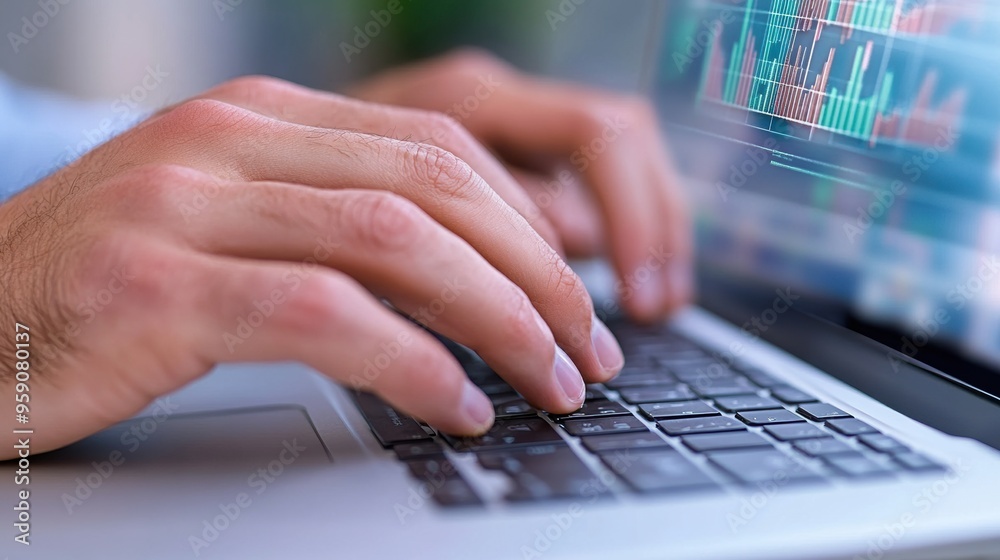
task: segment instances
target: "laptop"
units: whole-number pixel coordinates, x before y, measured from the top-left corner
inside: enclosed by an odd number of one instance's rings
[[[5,543],[0,554],[16,558],[96,558],[605,559],[1000,558],[1000,285],[996,276],[1000,182],[999,7],[985,0],[677,0],[658,4],[645,63],[648,93],[656,103],[694,209],[699,253],[699,304],[658,325],[639,327],[614,314],[615,287],[605,266],[587,262],[578,268],[627,355],[621,376],[591,388],[582,409],[554,416],[532,408],[468,349],[441,339],[496,404],[496,425],[482,438],[454,438],[407,416],[372,395],[345,390],[298,363],[229,365],[154,404],[136,418],[31,462],[30,547]]]

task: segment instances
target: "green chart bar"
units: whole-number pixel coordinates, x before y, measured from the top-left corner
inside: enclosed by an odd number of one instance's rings
[[[826,19],[834,22],[840,7],[840,0],[832,0],[831,2],[829,11]]]
[[[731,103],[735,103],[737,90],[741,75],[741,67],[744,60],[746,44],[752,15],[752,8],[753,0],[747,0],[745,11],[745,16],[738,45],[733,50],[730,57],[730,63],[723,97],[726,102]]]

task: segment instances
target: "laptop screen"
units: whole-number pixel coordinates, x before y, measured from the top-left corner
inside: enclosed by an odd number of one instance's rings
[[[697,238],[703,266],[729,278],[759,280],[839,304],[860,321],[893,334],[884,343],[916,358],[924,347],[943,346],[983,363],[1000,364],[1000,2],[983,0],[688,0],[666,2],[652,91],[673,142],[677,163],[687,178],[696,211]]]

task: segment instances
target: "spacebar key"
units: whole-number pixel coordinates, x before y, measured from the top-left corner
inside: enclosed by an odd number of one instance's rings
[[[398,411],[378,397],[369,393],[358,392],[353,394],[359,408],[377,439],[385,447],[417,440],[429,439],[431,437],[416,420]]]

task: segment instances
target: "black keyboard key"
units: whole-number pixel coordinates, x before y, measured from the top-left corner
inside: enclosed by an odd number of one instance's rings
[[[715,399],[716,406],[728,412],[736,412],[756,410],[774,409],[781,408],[781,403],[769,397],[764,397],[754,395],[746,396],[722,397]]]
[[[617,416],[571,419],[562,420],[561,424],[568,433],[575,436],[585,436],[599,434],[617,433],[643,431],[648,431],[647,426],[630,413],[628,416]]]
[[[522,398],[518,396],[514,396],[503,399],[494,400],[495,418],[506,418],[528,416],[535,416],[537,410],[529,404]]]
[[[904,452],[894,456],[895,461],[904,467],[908,470],[917,471],[940,470],[947,470],[944,466],[922,455],[915,452]]]
[[[677,418],[718,415],[720,413],[708,404],[701,401],[679,401],[681,402],[649,403],[640,405],[640,412],[649,419],[655,420]]]
[[[859,454],[851,455],[833,455],[824,457],[823,460],[837,471],[849,477],[860,477],[883,476],[891,475],[893,471],[892,469],[875,462]]]
[[[709,417],[688,418],[684,418],[669,420],[665,420],[658,422],[659,428],[667,434],[671,436],[678,436],[692,434],[734,431],[745,430],[744,425],[734,419],[722,416],[707,416]]]
[[[482,384],[477,386],[488,396],[514,393],[514,389],[509,384],[502,382],[503,383]]]
[[[695,399],[696,396],[687,386],[679,384],[672,384],[668,385],[658,385],[635,387],[628,387],[620,389],[621,398],[625,401],[631,404],[637,404],[657,402],[664,402],[681,401]]]
[[[512,391],[501,393],[496,393],[487,395],[491,402],[491,403],[495,405],[506,402],[521,398],[520,395]]]
[[[878,430],[864,422],[855,418],[845,418],[843,419],[834,419],[826,422],[827,426],[836,431],[846,436],[853,436],[865,434],[873,434],[878,433]]]
[[[803,404],[817,401],[817,399],[808,394],[793,387],[787,386],[770,387],[771,395],[782,402],[789,404]]]
[[[400,460],[405,460],[420,458],[439,457],[444,455],[442,447],[435,441],[429,440],[427,441],[420,441],[395,445],[392,449]]]
[[[549,414],[550,417],[556,420],[560,420],[575,418],[590,418],[606,416],[626,415],[631,413],[623,406],[619,403],[611,401],[603,401],[599,400],[586,402],[576,411],[566,414]]]
[[[757,385],[767,388],[783,385],[785,382],[761,370],[751,367],[739,367],[741,373]]]
[[[604,390],[599,387],[592,385],[588,385],[586,389],[584,397],[586,401],[609,400]]]
[[[576,455],[569,447],[562,445],[550,445],[546,446],[533,446],[502,451],[483,453],[478,455],[480,463],[484,468],[501,470],[510,477],[515,486],[505,498],[510,501],[530,501],[550,499],[582,499],[589,500],[610,495],[609,490],[601,481]]]
[[[838,418],[850,418],[851,415],[832,405],[824,403],[816,403],[804,404],[798,407],[797,411],[802,415],[811,420],[817,421],[821,421]]]
[[[755,411],[749,411],[737,413],[736,417],[741,421],[750,425],[759,426],[774,424],[779,424],[801,422],[805,422],[805,420],[792,412],[782,408],[778,409]]]
[[[840,454],[856,454],[856,452],[852,447],[841,441],[831,437],[829,438],[822,438],[801,440],[793,443],[793,447],[802,452],[812,457],[816,457]]]
[[[671,366],[671,371],[678,380],[690,383],[696,383],[700,381],[704,381],[709,382],[721,380],[729,380],[742,376],[738,373],[718,363],[710,362],[701,364],[696,363],[681,365],[676,365]]]
[[[608,387],[618,390],[627,387],[634,387],[656,385],[661,385],[667,383],[676,383],[676,379],[665,371],[661,372],[654,372],[626,375],[621,375],[603,383]]]
[[[398,411],[393,407],[375,395],[368,393],[359,392],[354,394],[354,398],[361,412],[375,436],[385,448],[395,444],[427,439],[431,437],[416,420]]]
[[[713,488],[717,486],[707,475],[679,453],[672,450],[651,450],[639,452],[618,451],[601,454],[601,458],[607,467],[616,473],[635,491],[641,493],[682,491]]]
[[[420,483],[422,487],[418,493],[423,496],[430,495],[434,501],[443,506],[468,506],[481,505],[482,501],[468,483],[461,476],[449,460],[442,458],[437,459],[417,459],[405,461],[411,473]]]
[[[803,439],[827,437],[828,433],[811,424],[805,423],[795,423],[793,424],[782,424],[768,425],[764,426],[764,430],[773,437],[781,441],[793,441]]]
[[[682,441],[691,449],[697,452],[706,452],[720,450],[762,447],[771,447],[770,443],[758,434],[745,431],[724,433],[683,436]]]
[[[642,432],[619,433],[589,436],[582,439],[582,443],[585,448],[594,453],[623,449],[637,449],[668,448],[669,444],[656,434],[648,431]]]
[[[870,448],[883,453],[896,454],[909,452],[909,448],[894,438],[881,434],[869,434],[858,437],[860,441]]]
[[[751,395],[755,394],[758,388],[743,377],[735,377],[733,378],[709,379],[700,379],[688,382],[690,387],[695,393],[704,398],[714,398],[739,395]]]
[[[550,424],[542,418],[537,417],[505,419],[496,420],[492,428],[485,435],[474,437],[468,437],[444,436],[457,451],[479,451],[514,446],[559,443],[563,442],[562,438]]]
[[[484,364],[471,365],[466,367],[466,371],[468,376],[472,382],[480,386],[501,384],[506,385],[506,381]]]
[[[790,457],[775,449],[741,451],[713,453],[709,455],[710,462],[745,484],[755,484],[769,482],[784,484],[791,482],[816,482],[823,481],[822,477],[807,468]]]

